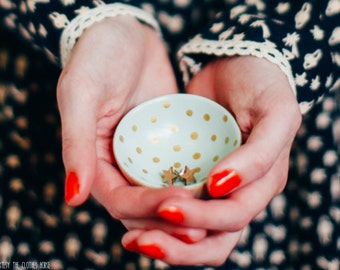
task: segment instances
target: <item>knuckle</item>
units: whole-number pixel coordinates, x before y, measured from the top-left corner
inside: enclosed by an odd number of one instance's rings
[[[111,216],[113,218],[117,220],[121,220],[125,218],[121,211],[119,211],[119,210],[115,205],[117,204],[111,203],[106,207],[106,208],[108,212]]]
[[[231,226],[232,230],[236,232],[236,231],[240,231],[244,229],[251,221],[253,217],[252,216],[252,215],[247,214],[243,214],[238,217],[238,218]]]
[[[269,170],[272,164],[271,165],[270,158],[271,154],[264,150],[262,150],[257,153],[253,161],[253,166],[258,169],[257,170],[259,174],[259,176],[264,176]]]
[[[281,178],[282,179],[278,181],[278,185],[277,189],[275,193],[275,196],[281,194],[284,190],[286,188],[288,177],[288,173],[284,174]]]
[[[218,267],[224,264],[227,259],[227,256],[223,256],[221,257],[215,258],[208,262],[208,266],[209,265],[213,267]]]
[[[122,199],[124,195],[121,195],[125,192],[119,192],[119,188],[114,188],[108,192],[102,191],[104,197],[105,195],[105,205],[104,205],[109,214],[115,219],[120,221],[125,220],[129,218],[129,216],[127,208],[130,208],[124,203],[122,203]]]
[[[58,80],[57,89],[62,89],[67,88],[67,87],[72,81],[72,74],[70,74],[69,70],[66,66],[65,68],[61,73]]]
[[[73,140],[70,138],[62,135],[62,151],[63,161],[65,166],[69,165],[70,161],[69,157],[72,156],[73,149],[74,147]]]
[[[66,136],[67,135],[63,135],[62,137],[62,141],[63,153],[66,153],[72,150],[72,146],[74,145],[73,142],[74,142],[71,138]]]

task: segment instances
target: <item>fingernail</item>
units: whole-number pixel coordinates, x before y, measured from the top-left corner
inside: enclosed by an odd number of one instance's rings
[[[188,244],[192,244],[196,242],[194,241],[186,234],[183,234],[175,233],[171,235],[173,235],[173,236],[182,241]]]
[[[233,170],[224,170],[224,171],[214,174],[211,178],[210,191],[210,195],[215,198],[223,196],[227,194],[235,188],[240,185],[241,181],[241,179],[239,175]]]
[[[74,198],[78,193],[79,195],[79,183],[77,174],[74,172],[70,172],[67,177],[66,179],[65,188],[65,201],[68,202]]]
[[[138,250],[138,246],[137,241],[135,238],[134,240],[128,243],[124,244],[124,248],[129,251],[133,252],[137,252]]]
[[[181,210],[174,206],[170,206],[159,211],[159,216],[168,221],[175,223],[183,223],[185,219],[184,215]]]
[[[160,259],[160,260],[165,258],[165,256],[166,256],[164,252],[158,245],[154,244],[147,244],[143,245],[138,245],[138,251],[149,257],[151,257],[155,259]]]

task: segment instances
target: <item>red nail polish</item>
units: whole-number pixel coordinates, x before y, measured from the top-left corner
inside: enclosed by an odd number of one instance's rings
[[[154,244],[150,243],[152,244],[138,245],[138,250],[145,255],[149,257],[151,257],[155,259],[160,259],[160,260],[165,258],[165,256],[166,256],[164,252],[158,245]]]
[[[186,234],[173,233],[175,234],[171,234],[175,237],[184,242],[188,244],[192,244],[196,242],[194,241]]]
[[[240,185],[241,181],[241,179],[237,173],[233,170],[224,170],[224,171],[214,174],[211,178],[210,191],[210,195],[215,198],[224,196],[225,195],[235,188]]]
[[[65,201],[68,202],[78,194],[79,194],[79,183],[77,174],[74,172],[70,172],[66,180],[65,189]]]
[[[170,222],[177,223],[183,223],[185,219],[184,215],[181,210],[174,206],[170,206],[158,212],[159,216],[166,220]]]
[[[137,252],[138,250],[138,245],[136,239],[134,239],[134,240],[124,245],[124,248],[129,251],[133,252]]]

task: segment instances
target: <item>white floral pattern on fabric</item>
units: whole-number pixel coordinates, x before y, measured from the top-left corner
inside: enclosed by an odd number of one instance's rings
[[[156,31],[160,33],[160,29],[158,23],[152,16],[152,15],[136,7],[119,3],[114,3],[116,4],[101,5],[93,9],[91,9],[81,14],[74,18],[71,22],[67,24],[63,32],[61,37],[60,44],[61,62],[63,67],[65,66],[70,56],[72,50],[78,39],[83,33],[85,30],[94,24],[107,18],[119,16],[119,15],[132,16],[155,29]]]
[[[333,88],[339,88],[338,78],[339,76],[338,43],[340,31],[336,19],[340,14],[339,1],[322,2],[314,1],[308,1],[295,3],[291,2],[282,3],[274,1],[255,1],[239,0],[237,1],[225,1],[226,8],[219,12],[205,30],[187,43],[183,45],[178,54],[179,61],[185,84],[196,74],[205,67],[208,62],[215,58],[223,56],[250,55],[266,59],[280,67],[287,77],[299,103],[301,113],[306,114],[316,103],[320,102],[326,92]]]

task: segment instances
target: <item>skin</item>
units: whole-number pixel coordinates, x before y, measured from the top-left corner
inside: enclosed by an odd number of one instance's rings
[[[277,66],[265,60],[249,56],[222,58],[212,62],[194,77],[187,88],[187,92],[208,97],[216,101],[233,113],[242,131],[243,145],[223,160],[212,169],[210,176],[226,169],[236,170],[242,180],[241,184],[224,198],[205,200],[195,199],[191,193],[181,188],[167,188],[159,190],[129,186],[114,164],[111,141],[115,127],[122,116],[134,106],[153,97],[176,92],[177,88],[174,75],[163,43],[154,31],[131,18],[119,17],[101,22],[87,30],[78,42],[67,65],[62,72],[57,90],[58,102],[62,121],[63,157],[66,173],[74,171],[79,175],[80,191],[68,204],[75,206],[80,204],[91,194],[106,208],[113,218],[121,220],[128,230],[121,241],[125,247],[134,242],[140,245],[155,244],[165,253],[163,260],[170,264],[193,265],[201,264],[210,265],[219,265],[224,262],[238,241],[244,228],[260,212],[266,207],[273,197],[282,192],[286,184],[290,149],[301,120],[298,104],[285,75]],[[160,218],[159,211],[173,206],[181,211],[185,218],[179,225]],[[173,235],[186,235],[194,242],[189,244]],[[208,190],[211,179],[207,179]]]
[[[193,197],[191,193],[181,189],[171,189],[160,192],[139,187],[131,187],[116,167],[113,155],[112,140],[114,130],[120,119],[133,107],[142,102],[154,97],[177,92],[177,86],[174,74],[164,44],[155,31],[141,24],[135,19],[128,17],[117,17],[112,19],[108,19],[89,28],[82,36],[73,49],[72,54],[59,79],[57,90],[57,97],[61,120],[62,130],[63,160],[66,173],[76,172],[79,182],[79,193],[67,203],[72,206],[79,205],[85,201],[90,193],[104,206],[113,217],[120,220],[138,218],[140,222],[133,228],[153,228],[162,226],[169,234],[188,234],[193,240],[198,240],[206,235],[206,230],[198,229],[187,229],[169,224],[159,219],[157,215],[157,208],[163,200],[173,197]],[[136,205],[143,206],[136,209]]]

